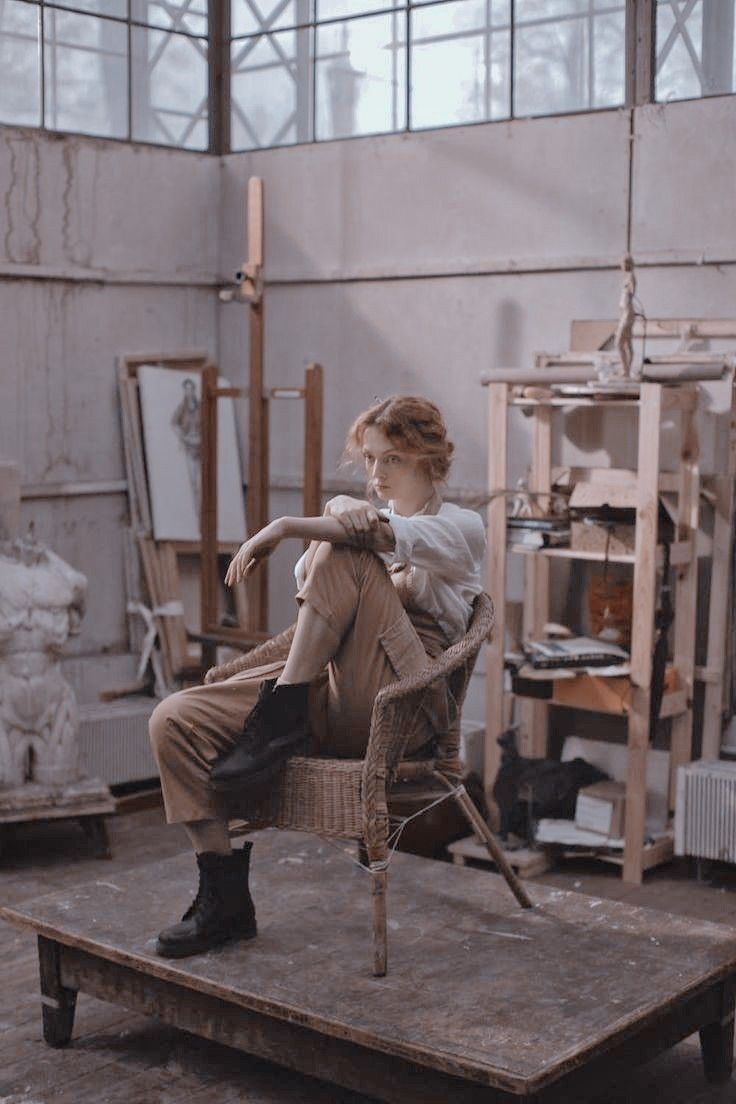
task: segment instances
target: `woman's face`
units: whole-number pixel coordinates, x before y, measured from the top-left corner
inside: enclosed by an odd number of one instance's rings
[[[385,501],[410,499],[431,489],[431,482],[420,466],[420,458],[415,454],[405,451],[401,446],[393,442],[376,426],[368,426],[364,433],[362,449],[366,470],[373,491]]]

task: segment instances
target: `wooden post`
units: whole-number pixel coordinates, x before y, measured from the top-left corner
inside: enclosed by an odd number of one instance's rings
[[[493,807],[492,791],[501,756],[497,741],[504,728],[504,672],[506,581],[506,505],[505,492],[507,485],[507,419],[508,385],[504,383],[488,384],[488,492],[491,496],[488,508],[487,590],[493,599],[496,617],[492,638],[486,648],[486,727],[484,751],[484,785],[489,808]]]
[[[699,494],[700,490],[699,447],[694,406],[681,412],[681,445],[676,540],[689,546],[690,556],[688,562],[678,565],[674,598],[675,610],[673,655],[681,689],[685,690],[687,697],[687,709],[673,718],[670,746],[670,808],[674,808],[678,767],[689,762],[692,757],[693,704],[695,663],[695,644],[697,605],[697,558],[696,543],[699,521]]]
[[[77,991],[66,987],[61,983],[60,964],[60,945],[52,940],[38,935],[38,947],[43,1029],[44,1040],[52,1047],[62,1047],[69,1043],[72,1035],[76,1003]]]
[[[524,565],[525,577],[523,632],[526,639],[542,636],[544,624],[549,620],[549,592],[550,562],[543,554],[526,556]],[[536,409],[533,421],[532,454],[529,479],[529,491],[547,493],[551,491],[551,426],[552,408],[543,406]],[[532,757],[545,757],[547,750],[548,722],[549,714],[548,707],[544,701],[525,699],[521,701],[521,717],[524,734],[522,749],[523,754]]]
[[[638,444],[638,470],[631,666],[632,697],[628,728],[628,750],[626,800],[626,820],[623,877],[624,881],[641,884],[643,867],[643,848],[646,813],[646,786],[651,676],[654,635],[660,432],[662,389],[661,384],[643,383],[641,387]]]
[[[726,659],[726,638],[728,622],[728,603],[726,599],[733,584],[730,567],[734,512],[734,483],[736,479],[736,389],[732,383],[732,402],[729,419],[728,450],[725,473],[717,476],[715,482],[716,493],[710,590],[707,655],[707,667],[715,672],[714,681],[706,684],[704,707],[702,753],[704,759],[717,760],[720,756],[723,722],[723,705],[724,671]]]
[[[209,364],[202,371],[201,417],[201,539],[200,588],[201,631],[204,635],[215,630],[217,622],[218,570],[217,553],[218,549],[217,426],[217,366]],[[216,644],[202,641],[202,666],[206,670],[216,662]]]
[[[264,300],[262,295],[257,295],[249,301],[249,338],[250,346],[248,447],[249,451],[247,517],[249,535],[254,535],[268,523],[269,463],[268,402],[264,392]],[[248,260],[246,272],[256,285],[262,269],[264,257],[264,225],[263,180],[253,176],[248,183],[247,212],[248,238]],[[266,630],[268,620],[268,562],[266,559],[247,581],[250,629]]]
[[[313,517],[322,515],[322,489],[323,415],[323,370],[321,365],[312,363],[305,370],[304,397],[305,408],[304,413],[304,484],[303,513],[305,517]]]

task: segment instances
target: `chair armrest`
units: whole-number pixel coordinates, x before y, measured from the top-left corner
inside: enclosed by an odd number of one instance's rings
[[[284,660],[288,657],[296,626],[292,625],[287,629],[241,656],[228,663],[210,668],[205,675],[204,683],[208,685],[228,678],[237,673],[269,663]]]

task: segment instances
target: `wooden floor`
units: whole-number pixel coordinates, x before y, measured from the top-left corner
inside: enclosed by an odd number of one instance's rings
[[[369,1098],[325,1085],[189,1035],[82,995],[78,1005],[73,1046],[53,1052],[41,1040],[35,937],[3,924],[0,928],[0,1101],[4,1104],[114,1104],[118,1101],[128,1104],[229,1104],[240,1100],[249,1104],[328,1104],[359,1104]],[[17,829],[0,859],[0,898],[3,904],[13,904],[82,882],[105,880],[125,870],[182,852],[182,839],[177,830],[166,828],[158,808],[115,818],[110,823],[114,859],[109,863],[92,858],[82,834],[72,825]],[[582,860],[540,877],[537,882],[736,926],[736,879],[724,880],[730,871],[719,868],[722,884],[715,887],[692,881],[685,863],[653,871],[642,888],[625,887],[613,870]],[[635,1104],[665,1101],[669,1104],[708,1104],[736,1100],[736,1082],[724,1087],[708,1087],[703,1080],[698,1039],[694,1037],[613,1085],[600,1087],[595,1104]],[[174,920],[189,901],[171,902]]]

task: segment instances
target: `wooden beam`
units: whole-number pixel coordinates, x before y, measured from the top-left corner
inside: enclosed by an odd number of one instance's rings
[[[656,595],[656,547],[657,543],[661,400],[661,384],[643,383],[641,389],[638,443],[638,471],[631,665],[632,695],[628,726],[628,743],[625,840],[623,875],[624,881],[638,884],[642,881],[646,804],[646,771],[649,740],[651,671],[654,639],[654,619]]]
[[[489,806],[493,808],[492,791],[501,756],[497,740],[504,729],[504,680],[506,569],[506,499],[504,494],[507,484],[507,412],[508,386],[504,383],[495,383],[488,386],[488,492],[491,496],[488,507],[487,590],[494,602],[496,618],[492,638],[486,648],[486,727],[484,751],[484,785]]]
[[[322,515],[322,490],[321,486],[323,441],[323,370],[320,364],[311,363],[305,371],[304,398],[305,405],[304,414],[304,487],[303,512],[305,517],[313,517]]]
[[[201,420],[201,513],[200,517],[201,535],[200,570],[200,627],[203,634],[214,631],[217,623],[218,565],[217,553],[218,521],[218,466],[217,383],[217,366],[208,364],[202,372]],[[202,641],[202,667],[207,669],[216,663],[216,646],[210,642]]]
[[[681,417],[680,480],[677,513],[677,542],[689,547],[689,559],[677,566],[674,600],[675,612],[673,650],[674,664],[687,700],[687,709],[673,718],[670,745],[670,808],[674,808],[678,768],[692,759],[693,705],[695,665],[694,661],[697,611],[698,568],[696,542],[699,524],[700,483],[699,460],[699,443],[694,410],[683,410]]]

